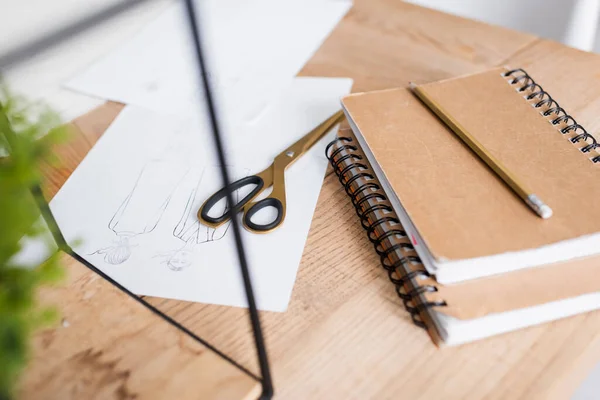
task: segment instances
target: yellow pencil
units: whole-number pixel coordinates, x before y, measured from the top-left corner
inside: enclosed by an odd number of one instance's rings
[[[552,209],[530,190],[510,171],[497,159],[462,126],[453,117],[447,113],[438,105],[419,87],[410,82],[410,87],[420,100],[426,105],[441,119],[451,128],[453,132],[469,146],[497,175],[501,177],[508,186],[539,216],[544,219],[550,218],[553,214]]]

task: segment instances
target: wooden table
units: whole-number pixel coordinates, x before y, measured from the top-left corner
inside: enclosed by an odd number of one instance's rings
[[[274,378],[277,399],[441,398],[446,399],[481,398],[567,398],[600,359],[600,312],[589,313],[454,348],[436,349],[425,332],[412,325],[369,243],[351,205],[333,173],[329,169],[320,197],[289,308],[285,313],[261,312]],[[506,64],[524,67],[592,132],[600,130],[600,98],[593,96],[600,92],[600,58],[537,37],[452,16],[392,0],[355,0],[354,7],[302,71],[302,75],[354,78],[354,92],[402,86],[409,81],[426,82]],[[245,310],[226,307],[147,297],[147,301],[257,375],[258,370]],[[61,153],[66,165],[61,170],[48,170],[48,194],[56,190],[122,107],[110,104],[77,121],[82,135]],[[94,337],[108,335],[115,340],[99,343],[89,352],[106,354],[105,362],[118,367],[124,360],[148,357],[149,347],[127,347],[132,337],[146,337],[146,331],[131,331],[120,323],[99,328],[92,319],[70,326]],[[76,283],[97,278],[82,265],[70,265],[70,271],[77,280],[55,296],[61,304],[75,296],[68,310],[79,315],[92,312],[100,304],[109,309],[132,306],[135,302],[106,286],[94,295],[94,305],[81,300],[86,292]],[[93,387],[119,397],[120,393],[143,394],[139,381],[154,381],[157,375],[166,385],[176,378],[194,386],[194,380],[185,380],[177,366],[146,368],[137,361],[127,370],[135,382],[125,379],[118,388],[111,380],[95,382]],[[81,363],[79,358],[66,360],[57,366],[74,372]],[[56,354],[48,351],[32,367],[55,360]],[[151,331],[165,329],[161,320],[145,326]],[[170,351],[167,339],[158,349],[157,357]],[[247,394],[248,382],[234,377]],[[78,378],[71,372],[62,382]]]

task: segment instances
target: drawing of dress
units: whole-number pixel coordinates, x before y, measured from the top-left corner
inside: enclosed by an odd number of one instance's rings
[[[187,164],[170,160],[154,159],[147,162],[138,176],[134,185],[109,222],[108,227],[116,234],[115,245],[96,251],[95,254],[104,254],[104,260],[112,265],[124,263],[130,256],[132,246],[131,239],[139,235],[150,233],[156,228],[172,198],[173,194],[182,181],[189,172],[190,168]]]
[[[137,235],[151,232],[155,229],[170,201],[175,190],[190,169],[186,165],[178,164],[163,160],[152,160],[146,164],[138,177],[135,185],[123,202],[109,223],[109,228],[119,235]]]
[[[207,167],[194,185],[180,219],[173,231],[173,235],[186,243],[191,241],[197,244],[220,239],[225,235],[229,226],[229,222],[216,229],[205,226],[201,224],[197,217],[197,213],[200,205],[197,198],[198,190],[201,188],[204,175],[219,174],[218,167]],[[213,210],[220,215],[227,211],[227,207],[223,204],[220,209]],[[238,195],[236,190],[234,197]],[[234,198],[234,202],[238,199]]]
[[[198,210],[205,199],[198,197],[198,191],[206,192],[207,183],[205,180],[215,181],[215,177],[220,177],[219,167],[210,166],[203,169],[202,173],[198,176],[197,180],[193,181],[185,207],[177,224],[173,230],[173,236],[180,240],[184,245],[178,249],[163,255],[167,258],[164,261],[169,269],[176,271],[180,271],[190,266],[192,262],[194,251],[197,245],[222,239],[229,229],[230,222],[228,222],[218,228],[211,228],[201,224],[197,216]],[[213,209],[220,216],[227,211],[227,207],[223,204],[220,209]],[[233,193],[236,202],[238,191]],[[212,186],[208,182],[208,187],[213,190]]]
[[[131,188],[108,223],[108,227],[115,235],[114,243],[93,253],[103,255],[105,262],[115,265],[122,264],[130,258],[133,247],[137,246],[134,238],[153,232],[159,224],[174,226],[171,234],[183,244],[179,247],[161,256],[166,256],[165,262],[171,270],[179,271],[191,265],[195,247],[200,244],[221,239],[227,233],[229,222],[216,229],[202,225],[197,217],[197,211],[204,199],[199,197],[208,196],[210,191],[217,190],[220,174],[217,166],[206,167],[188,162],[190,155],[183,135],[178,134],[171,137],[167,149],[157,158],[153,158],[144,165]],[[162,221],[168,207],[174,211],[179,207],[182,211],[178,220]],[[178,199],[185,199],[185,204],[171,204],[176,192]],[[223,209],[214,211],[226,212],[223,205]],[[173,215],[171,210],[168,215]]]

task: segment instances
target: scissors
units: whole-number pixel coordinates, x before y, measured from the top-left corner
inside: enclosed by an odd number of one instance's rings
[[[272,164],[260,173],[242,178],[215,192],[212,196],[208,198],[198,211],[198,218],[203,224],[213,228],[217,228],[226,222],[238,212],[243,211],[243,226],[248,230],[254,233],[268,233],[279,227],[283,223],[286,212],[285,182],[284,175],[285,170],[316,143],[334,126],[345,117],[341,110],[334,114],[292,145],[276,156]],[[210,210],[221,200],[226,197],[228,192],[235,191],[249,185],[256,185],[251,192],[233,206],[231,212],[227,210],[219,217],[209,217]],[[273,221],[265,224],[258,224],[252,221],[252,217],[259,211],[266,207],[274,207],[278,214]],[[253,201],[256,197],[272,185],[273,189],[270,195],[258,201]]]

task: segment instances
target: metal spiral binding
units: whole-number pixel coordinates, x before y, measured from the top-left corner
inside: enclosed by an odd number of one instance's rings
[[[512,85],[521,85],[516,89],[519,93],[529,91],[530,93],[523,97],[530,102],[534,108],[547,107],[541,114],[545,117],[553,117],[548,121],[553,125],[563,124],[564,126],[558,130],[564,135],[570,132],[577,135],[570,138],[570,141],[575,144],[583,140],[587,145],[580,148],[580,152],[587,153],[600,147],[600,145],[594,137],[559,105],[542,87],[533,80],[527,72],[522,69],[513,69],[502,74],[508,81]],[[590,160],[595,163],[600,162],[600,155],[596,155]],[[530,101],[538,100],[534,102]]]
[[[375,177],[351,137],[340,136],[326,146],[325,154],[344,189],[350,198],[362,225],[380,258],[383,268],[387,271],[390,281],[395,285],[396,291],[410,315],[413,322],[418,326],[426,328],[422,313],[431,307],[443,306],[447,305],[445,301],[429,301],[424,297],[424,293],[437,291],[437,287],[433,285],[423,285],[417,280],[430,277],[418,256],[405,253],[415,251],[407,236]]]

